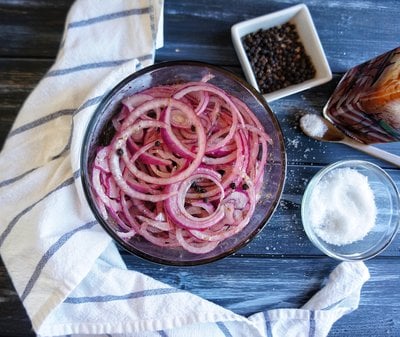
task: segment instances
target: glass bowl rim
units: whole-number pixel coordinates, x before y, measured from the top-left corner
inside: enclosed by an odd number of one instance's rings
[[[206,62],[187,60],[179,60],[177,61],[167,61],[161,62],[148,66],[129,75],[116,84],[102,99],[90,118],[85,130],[80,153],[80,177],[85,197],[90,209],[96,220],[112,239],[120,246],[129,253],[137,256],[151,262],[163,265],[178,266],[195,266],[210,263],[224,258],[234,253],[249,243],[267,224],[278,207],[282,195],[286,180],[287,168],[287,156],[282,129],[276,116],[260,93],[247,82],[232,72],[219,66],[214,65]],[[110,227],[100,214],[92,199],[90,188],[90,183],[86,177],[89,177],[88,166],[88,150],[90,137],[99,115],[101,115],[109,102],[119,91],[132,81],[149,72],[172,66],[189,66],[204,67],[215,70],[237,83],[249,91],[268,114],[279,139],[279,153],[281,153],[281,175],[276,192],[276,198],[271,204],[269,211],[265,213],[261,222],[243,239],[233,247],[214,256],[204,259],[189,261],[170,260],[165,258],[156,257],[137,249],[120,238]]]

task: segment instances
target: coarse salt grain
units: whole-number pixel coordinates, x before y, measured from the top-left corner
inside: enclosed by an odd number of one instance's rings
[[[340,168],[334,170],[321,179],[315,187],[310,197],[309,217],[311,226],[314,231],[321,239],[330,244],[339,246],[349,244],[362,239],[367,235],[374,226],[377,212],[374,195],[372,190],[368,182],[368,178],[354,169],[348,168]]]
[[[328,128],[323,122],[320,117],[314,114],[307,114],[303,116],[302,116],[300,120],[300,124],[303,130],[313,137],[319,137],[319,138],[323,137],[326,132]]]

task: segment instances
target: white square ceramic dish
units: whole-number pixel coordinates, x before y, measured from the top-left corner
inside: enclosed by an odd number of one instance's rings
[[[316,72],[314,78],[295,85],[291,85],[285,88],[269,93],[263,95],[268,102],[308,89],[327,82],[332,79],[332,74],[323,49],[309,11],[306,5],[301,4],[292,7],[248,20],[235,24],[231,29],[232,41],[244,73],[248,82],[260,92],[255,75],[253,71],[242,42],[242,38],[248,34],[261,29],[268,29],[289,22],[295,25],[297,32],[302,43],[315,68]]]

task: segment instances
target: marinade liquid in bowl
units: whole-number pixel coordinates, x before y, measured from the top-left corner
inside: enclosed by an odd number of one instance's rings
[[[286,157],[282,134],[277,120],[262,97],[245,82],[226,70],[205,63],[176,61],[161,63],[136,72],[118,84],[100,104],[89,123],[83,143],[81,157],[81,173],[84,190],[89,204],[96,218],[106,231],[123,247],[130,252],[154,262],[176,265],[192,265],[211,262],[231,254],[251,240],[263,227],[271,217],[280,199],[286,174]]]

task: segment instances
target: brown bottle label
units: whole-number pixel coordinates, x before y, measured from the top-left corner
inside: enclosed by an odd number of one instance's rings
[[[400,140],[400,47],[395,49],[357,66],[347,71],[341,80],[324,108],[324,116],[348,135],[367,144],[376,143],[392,142]]]

